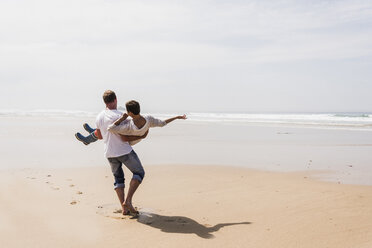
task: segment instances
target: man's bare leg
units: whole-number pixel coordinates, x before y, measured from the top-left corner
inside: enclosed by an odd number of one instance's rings
[[[128,191],[127,198],[126,197],[125,201],[123,205],[126,212],[128,209],[131,213],[135,213],[137,212],[133,206],[132,203],[132,198],[135,192],[140,184],[140,182],[138,180],[134,179],[132,179],[130,183],[130,186]]]
[[[124,200],[125,198],[124,187],[119,187],[121,188],[116,188],[115,190],[117,194],[118,198],[120,202],[121,208],[122,206],[122,210],[123,216],[126,212],[126,211],[124,207]]]

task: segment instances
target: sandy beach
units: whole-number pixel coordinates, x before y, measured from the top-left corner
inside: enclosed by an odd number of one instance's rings
[[[372,187],[344,185],[334,183],[314,181],[304,174],[294,173],[278,173],[262,172],[234,167],[212,166],[148,166],[146,179],[133,200],[141,213],[138,219],[123,217],[112,187],[112,180],[109,168],[97,168],[40,170],[32,169],[17,171],[5,171],[1,173],[0,239],[3,247],[121,247],[125,246],[136,247],[335,247],[372,247]]]
[[[372,247],[372,186],[368,185],[369,177],[369,132],[353,132],[341,130],[321,130],[280,126],[238,126],[228,135],[223,131],[232,128],[228,125],[215,125],[210,128],[204,124],[181,124],[153,130],[148,138],[134,147],[144,163],[146,176],[133,201],[140,213],[139,218],[135,219],[122,215],[113,187],[113,178],[107,162],[102,155],[102,143],[84,146],[75,140],[72,133],[82,129],[83,118],[7,117],[1,117],[1,144],[2,150],[0,174],[0,242],[2,247],[125,247],[286,247],[298,247],[363,248]],[[131,174],[125,169],[128,184]],[[210,130],[201,136],[202,131]]]

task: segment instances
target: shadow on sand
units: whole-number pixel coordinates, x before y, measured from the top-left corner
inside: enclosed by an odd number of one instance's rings
[[[216,225],[212,227],[207,227],[190,218],[179,216],[164,216],[152,213],[145,212],[141,212],[137,220],[140,223],[145,224],[154,228],[160,229],[161,231],[169,233],[183,233],[187,234],[188,233],[192,234],[193,233],[199,236],[199,237],[207,239],[214,238],[214,235],[210,233],[218,231],[221,228],[226,226],[237,225],[242,225],[251,224],[251,222],[226,223],[221,223]]]

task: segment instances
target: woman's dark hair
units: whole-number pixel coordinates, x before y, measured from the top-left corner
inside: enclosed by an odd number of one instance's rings
[[[126,110],[129,112],[133,113],[134,115],[138,115],[140,112],[140,105],[137,101],[133,100],[126,102]]]

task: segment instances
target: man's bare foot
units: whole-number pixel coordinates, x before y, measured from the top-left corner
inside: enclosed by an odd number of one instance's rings
[[[122,206],[122,214],[125,215],[129,215],[130,213],[130,212],[125,206],[124,208],[124,203]]]
[[[138,215],[139,213],[132,205],[131,203],[123,203],[123,214],[126,215]]]

